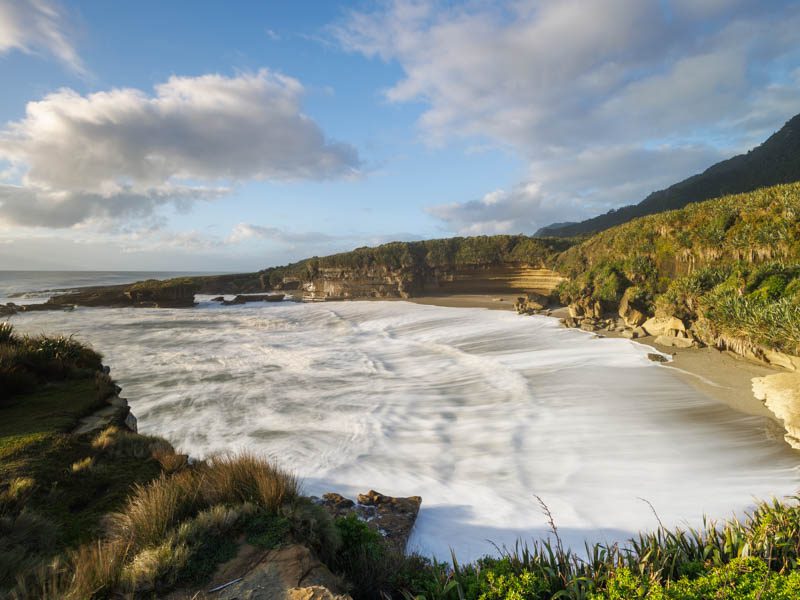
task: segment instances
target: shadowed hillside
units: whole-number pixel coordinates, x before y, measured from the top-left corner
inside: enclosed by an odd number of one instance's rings
[[[599,232],[639,217],[684,207],[689,204],[731,194],[742,193],[777,184],[794,182],[800,180],[800,115],[796,115],[761,145],[745,154],[739,155],[711,166],[705,171],[664,189],[651,194],[639,204],[626,206],[578,223],[553,224],[538,231],[536,236],[550,236],[569,237]]]

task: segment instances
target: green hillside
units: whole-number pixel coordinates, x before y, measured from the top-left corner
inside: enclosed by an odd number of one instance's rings
[[[742,193],[777,184],[800,181],[800,115],[796,115],[761,145],[745,154],[715,164],[702,173],[693,176],[666,189],[652,193],[639,204],[623,207],[579,223],[554,224],[540,230],[536,235],[569,237],[597,232],[625,223],[635,218],[680,208],[692,203],[731,194]]]
[[[629,287],[633,288],[627,295],[647,314],[673,315],[704,328],[705,337],[727,336],[793,353],[800,352],[800,183],[770,187],[747,193],[689,205],[682,209],[645,217],[600,233],[562,253],[556,260],[556,269],[571,278],[559,290],[563,302],[597,301],[607,310],[614,310]]]

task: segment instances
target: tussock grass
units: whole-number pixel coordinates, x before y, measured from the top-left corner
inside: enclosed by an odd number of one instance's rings
[[[223,455],[161,476],[147,484],[135,484],[125,504],[106,518],[107,535],[95,543],[83,546],[67,554],[63,562],[32,574],[32,580],[20,581],[15,591],[17,598],[33,598],[44,590],[64,598],[102,598],[118,593],[147,593],[164,591],[182,581],[198,581],[209,576],[220,561],[231,558],[236,548],[230,536],[246,529],[248,524],[269,515],[290,523],[281,513],[293,514],[292,503],[300,503],[297,479],[266,460],[245,453],[240,455]],[[93,441],[100,451],[113,447],[120,432],[103,433]],[[288,525],[279,529],[282,536],[288,536],[294,527]],[[299,520],[299,529],[308,525]]]
[[[110,457],[116,458],[127,457],[144,459],[162,457],[175,454],[174,447],[161,437],[143,435],[115,426],[110,426],[100,432],[92,442],[92,448],[102,452]]]
[[[100,368],[101,364],[101,356],[70,336],[20,336],[15,333],[11,324],[3,321],[0,325],[0,402],[19,394],[33,391],[39,383],[83,376]]]

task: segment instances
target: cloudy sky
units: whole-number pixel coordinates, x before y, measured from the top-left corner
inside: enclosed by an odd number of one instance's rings
[[[631,202],[760,142],[800,110],[800,4],[795,0],[574,0],[315,2],[35,0],[0,0],[0,269],[83,269],[246,270],[384,241],[488,233],[530,233],[554,221],[582,219]]]

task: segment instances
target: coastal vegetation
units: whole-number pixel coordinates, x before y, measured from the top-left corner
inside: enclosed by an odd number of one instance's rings
[[[626,293],[629,301],[645,314],[677,317],[695,325],[694,329],[701,339],[724,338],[751,345],[761,345],[794,354],[800,353],[800,183],[767,188],[690,205],[682,209],[645,217],[600,233],[560,254],[555,261],[555,268],[570,278],[557,289],[563,303],[598,302],[605,311],[615,311]]]

